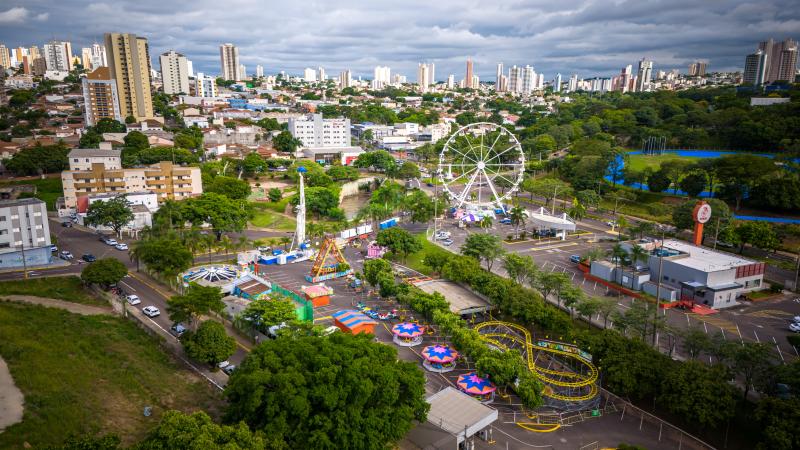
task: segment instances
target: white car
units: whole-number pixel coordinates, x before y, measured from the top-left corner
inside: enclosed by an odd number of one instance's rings
[[[800,315],[796,315],[798,316],[794,316],[793,321],[793,322],[798,323],[800,323]]]
[[[449,239],[451,237],[451,233],[446,231],[439,231],[441,232],[437,232],[436,237],[439,240]]]
[[[798,333],[800,333],[800,323],[794,322],[793,322],[789,324],[789,330]]]
[[[142,309],[142,312],[149,317],[156,317],[160,315],[160,311],[157,307],[153,306],[147,306]]]
[[[617,222],[613,220],[610,220],[606,222],[607,225],[613,228],[617,226]]]
[[[136,295],[134,294],[130,294],[132,295],[127,295],[125,298],[127,302],[131,305],[137,305],[141,303],[141,302],[140,298]]]
[[[321,334],[324,336],[327,336],[335,333],[340,331],[340,329],[338,327],[334,326],[329,326],[323,330]]]
[[[115,240],[117,239],[107,239],[105,242],[106,244],[110,246],[114,246],[118,245],[118,242]]]
[[[70,260],[74,259],[74,257],[71,253],[71,252],[66,250],[62,250],[60,253],[59,257],[64,260]]]
[[[129,249],[129,247],[124,243],[117,243],[115,246],[116,249],[121,251],[125,251]]]

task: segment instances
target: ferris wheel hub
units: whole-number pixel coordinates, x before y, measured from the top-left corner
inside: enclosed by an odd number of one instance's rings
[[[477,168],[480,170],[482,170],[484,169],[486,165],[484,161],[479,161],[477,164]]]

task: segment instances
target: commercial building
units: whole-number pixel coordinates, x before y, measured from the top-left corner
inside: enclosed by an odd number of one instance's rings
[[[126,118],[132,116],[138,121],[150,119],[154,117],[153,111],[151,85],[151,69],[148,40],[143,37],[138,37],[134,34],[112,33],[105,33],[105,45],[111,77],[116,81],[121,115]]]
[[[145,167],[122,168],[120,150],[90,149],[73,149],[68,156],[70,170],[62,172],[62,181],[64,192],[64,211],[70,211],[76,208],[81,197],[100,194],[132,194],[150,191],[155,193],[160,204],[168,199],[180,200],[203,193],[199,167],[186,167],[176,166],[169,162],[162,162]]]
[[[317,148],[322,147],[349,147],[351,142],[350,119],[323,119],[322,114],[314,114],[302,116],[298,118],[290,118],[288,122],[288,129],[292,136],[301,141],[303,147]]]
[[[765,83],[767,79],[769,58],[768,53],[758,49],[757,51],[747,56],[745,62],[745,66],[743,74],[743,81],[757,86]]]
[[[54,40],[44,45],[43,50],[46,67],[46,70],[57,71],[70,71],[72,68],[72,63],[71,44],[68,42]]]
[[[167,94],[189,94],[189,80],[188,61],[185,56],[172,50],[160,55],[160,62],[163,90]]]
[[[239,72],[240,61],[239,60],[239,52],[237,47],[230,43],[221,44],[220,46],[221,77],[225,80],[241,81],[241,78]]]
[[[206,76],[201,72],[197,72],[195,79],[195,94],[197,97],[212,98],[217,96],[217,91],[216,80],[212,77]]]
[[[124,118],[121,113],[116,81],[111,78],[109,67],[99,67],[81,79],[83,96],[84,97],[85,121],[87,126],[93,126],[100,120],[107,118],[123,122]]]
[[[6,268],[11,267],[35,266],[49,264],[52,260],[50,233],[45,202],[34,198],[0,201],[0,267]]]
[[[781,42],[776,42],[772,39],[759,43],[758,49],[766,55],[767,60],[764,83],[771,83],[779,80],[793,82],[797,69],[797,58],[798,46],[797,42],[792,39],[786,39]]]

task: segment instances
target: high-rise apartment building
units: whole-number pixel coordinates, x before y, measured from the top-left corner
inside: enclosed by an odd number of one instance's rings
[[[435,64],[433,63],[428,63],[429,75],[428,83],[431,87],[436,85],[435,70]]]
[[[6,69],[11,67],[11,62],[9,49],[3,44],[0,44],[0,67]]]
[[[106,118],[116,120],[122,122],[125,118],[121,115],[118,91],[115,80],[111,78],[109,67],[99,67],[85,77],[81,78],[84,101],[85,113],[85,121],[87,126],[93,126],[100,120]]]
[[[688,75],[691,77],[701,77],[705,76],[707,68],[707,63],[698,61],[689,65]]]
[[[372,83],[372,89],[376,90],[380,90],[391,83],[391,69],[387,66],[375,66],[374,73]]]
[[[420,88],[421,92],[425,93],[429,91],[430,79],[430,68],[428,64],[418,63],[417,83]]]
[[[258,78],[262,78],[264,75],[263,66],[261,65],[257,65],[256,68],[256,77]]]
[[[407,83],[407,78],[405,75],[401,75],[401,74],[396,73],[392,75],[391,85],[396,86],[400,86]]]
[[[522,80],[521,87],[519,92],[526,95],[532,93],[535,87],[536,79],[536,73],[533,67],[527,64],[522,70]]]
[[[639,61],[637,77],[636,91],[641,92],[646,91],[650,89],[650,83],[652,75],[653,62],[643,58]]]
[[[91,47],[81,48],[81,64],[85,70],[93,70],[91,54]]]
[[[240,81],[241,79],[239,72],[239,68],[240,64],[238,47],[230,43],[220,45],[221,75],[224,80]]]
[[[514,64],[509,70],[508,83],[509,87],[509,91],[514,93],[518,93],[522,92],[522,73],[522,69]]]
[[[216,81],[213,77],[209,76],[205,76],[202,72],[198,72],[195,77],[195,96],[209,98],[217,96],[217,90]]]
[[[71,45],[69,42],[59,41],[51,41],[43,46],[43,51],[47,71],[70,71],[72,68],[72,62]]]
[[[782,42],[775,42],[772,38],[767,41],[760,42],[758,47],[766,56],[767,61],[766,68],[766,73],[764,83],[771,83],[778,80],[787,81],[793,81],[797,70],[797,61],[798,43],[792,39],[787,39]]]
[[[151,67],[148,42],[146,38],[124,33],[105,33],[105,45],[111,77],[116,81],[121,114],[124,119],[131,116],[138,121],[154,118],[151,87]]]
[[[293,137],[301,141],[303,147],[313,148],[330,147],[349,147],[351,144],[351,133],[350,120],[338,118],[334,119],[323,119],[322,114],[314,114],[288,119],[288,130]]]
[[[317,73],[315,69],[311,68],[305,68],[303,78],[305,82],[309,82],[309,83],[318,81],[317,80]]]
[[[561,92],[562,76],[560,73],[557,73],[553,82],[553,92]]]
[[[347,88],[352,86],[352,78],[351,71],[348,69],[341,72],[338,81],[340,90],[341,89]]]
[[[578,87],[578,78],[577,74],[572,74],[569,79],[568,82],[567,92],[573,92],[577,91]]]
[[[473,72],[474,68],[473,65],[473,61],[468,56],[466,64],[465,83],[465,88],[473,88],[473,76],[474,76]]]
[[[447,89],[451,90],[455,88],[455,76],[454,74],[450,74],[448,77],[447,82]]]
[[[503,92],[501,80],[503,76],[504,72],[503,67],[503,63],[501,62],[497,64],[496,74],[495,89],[496,92]]]
[[[768,53],[762,50],[757,50],[755,53],[751,54],[746,57],[745,66],[743,76],[743,81],[757,86],[766,83],[769,70],[769,57]]]
[[[92,60],[92,68],[95,69],[99,67],[107,67],[108,65],[106,50],[104,44],[94,43],[91,48]]]
[[[167,94],[189,94],[189,84],[188,61],[185,56],[172,50],[160,55],[160,62],[163,90]]]
[[[50,230],[45,202],[39,199],[31,198],[8,200],[0,201],[0,267],[4,268],[42,265],[50,263],[52,259]]]
[[[622,69],[620,74],[617,80],[617,84],[616,89],[624,93],[629,91],[631,83],[633,77],[632,72],[632,65],[628,65]]]
[[[318,67],[317,70],[317,80],[321,82],[323,82],[327,80],[327,76],[324,68],[322,67]]]
[[[239,67],[239,80],[243,80],[247,78],[247,74],[246,67],[244,64],[240,64]]]

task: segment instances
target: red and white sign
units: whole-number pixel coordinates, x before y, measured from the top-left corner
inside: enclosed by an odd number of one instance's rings
[[[707,203],[703,203],[698,205],[695,209],[694,214],[694,220],[699,223],[704,224],[710,220],[712,211],[711,206]]]

